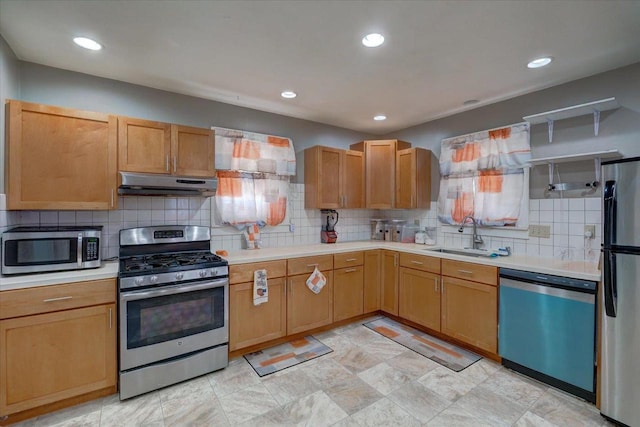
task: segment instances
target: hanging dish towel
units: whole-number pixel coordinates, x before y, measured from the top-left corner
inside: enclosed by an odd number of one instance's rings
[[[260,305],[260,304],[268,302],[268,294],[267,273],[267,269],[263,269],[254,271],[253,299],[254,306]]]
[[[314,271],[309,277],[306,282],[306,283],[310,290],[316,294],[319,294],[322,289],[326,283],[326,277],[319,271],[317,267],[315,267]]]

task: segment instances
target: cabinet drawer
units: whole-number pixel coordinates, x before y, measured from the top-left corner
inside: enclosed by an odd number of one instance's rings
[[[267,279],[279,277],[284,277],[286,274],[286,260],[277,260],[275,261],[271,261],[234,265],[229,266],[229,278],[230,284],[249,282],[253,282],[254,278],[254,271],[262,269],[267,269]]]
[[[334,269],[344,268],[347,267],[359,265],[363,265],[364,261],[364,253],[361,251],[354,252],[350,252],[344,253],[334,254]]]
[[[114,303],[116,299],[116,279],[111,279],[69,283],[67,284],[45,286],[33,288],[3,291],[0,298],[0,319],[5,319],[35,314],[51,312],[101,304]]]
[[[419,270],[426,271],[438,274],[440,273],[440,260],[439,258],[421,255],[406,253],[400,253],[400,266]]]
[[[498,271],[497,267],[459,261],[442,259],[442,275],[489,284],[490,285],[497,286],[498,278]]]
[[[287,268],[288,275],[304,274],[313,272],[316,266],[322,273],[333,269],[333,255],[322,255],[320,256],[293,258],[288,260],[288,270]]]

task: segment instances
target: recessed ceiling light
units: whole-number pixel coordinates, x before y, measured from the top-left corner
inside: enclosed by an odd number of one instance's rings
[[[529,62],[527,65],[528,68],[539,68],[547,65],[551,63],[553,59],[552,57],[540,57]]]
[[[75,37],[73,40],[76,44],[84,48],[91,50],[101,50],[103,46],[99,43],[91,39],[83,37]]]
[[[472,99],[464,101],[463,105],[465,105],[465,106],[477,104],[480,101],[476,99]]]
[[[281,94],[282,97],[284,98],[291,99],[297,97],[297,95],[295,92],[291,91],[283,91]]]
[[[388,118],[384,115],[377,115],[372,118],[376,121],[382,121],[387,119]]]
[[[384,37],[380,34],[376,33],[372,33],[367,35],[362,39],[362,44],[367,47],[377,47],[383,44],[384,40]]]

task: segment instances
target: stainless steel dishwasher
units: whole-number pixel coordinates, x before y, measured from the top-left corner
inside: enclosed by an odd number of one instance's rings
[[[591,402],[595,402],[596,300],[596,282],[502,268],[500,272],[499,315],[499,352],[504,366],[559,388]]]

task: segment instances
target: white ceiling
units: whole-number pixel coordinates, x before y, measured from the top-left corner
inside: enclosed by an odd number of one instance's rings
[[[0,0],[0,32],[21,61],[28,61],[329,124],[373,134],[383,134],[465,110],[640,61],[640,1],[581,1],[567,0],[545,1],[210,1],[125,1],[114,0],[74,1],[26,1]],[[89,52],[74,45],[71,38],[80,35],[92,37],[105,46],[101,52]],[[387,40],[383,46],[374,49],[361,46],[361,38],[369,32],[381,32]],[[529,71],[525,65],[531,59],[548,54],[556,58],[549,67]],[[295,90],[298,98],[286,101],[280,97],[281,90]],[[385,122],[373,122],[372,117],[378,113],[389,116]],[[481,101],[472,107],[461,105],[470,98]]]

